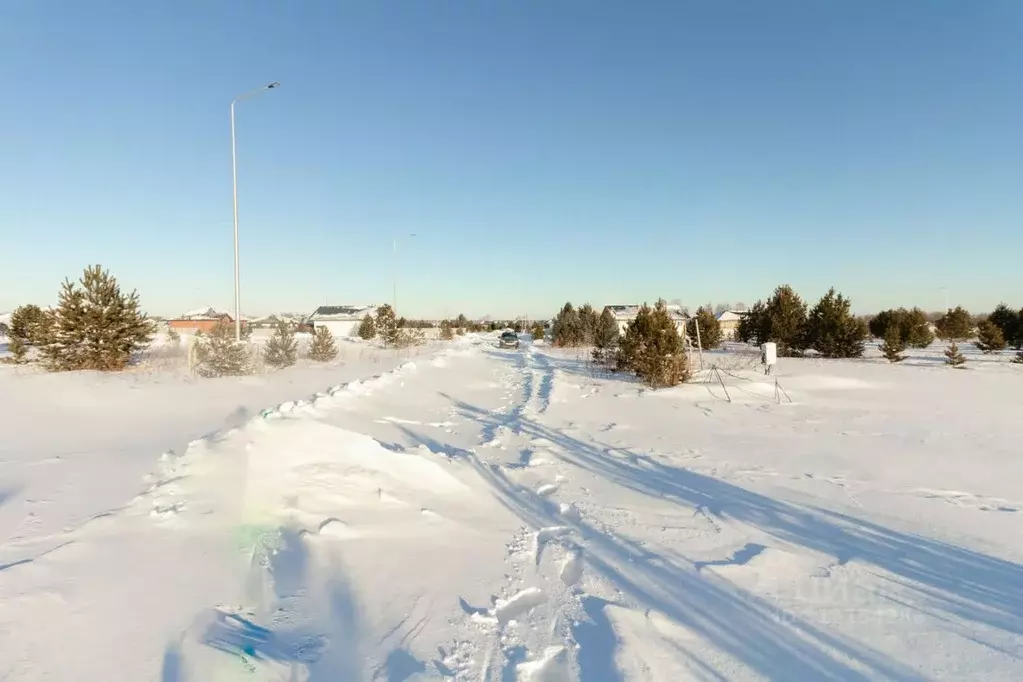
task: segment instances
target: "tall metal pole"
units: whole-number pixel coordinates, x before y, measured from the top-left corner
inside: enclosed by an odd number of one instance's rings
[[[279,82],[275,81],[267,85],[236,97],[232,101],[230,107],[232,162],[234,235],[234,272],[235,322],[235,341],[240,343],[241,337],[240,279],[239,239],[238,216],[236,143],[235,120],[235,104],[239,101],[256,95],[279,86]]]
[[[397,286],[396,282],[397,280],[397,237],[393,237],[392,248],[393,246],[392,255],[392,312],[397,316],[396,296]]]
[[[239,239],[238,216],[237,185],[236,143],[235,124],[235,106],[237,99],[231,102],[230,110],[231,128],[232,160],[233,194],[234,249],[234,287],[235,309],[235,341],[240,343],[241,337],[240,286]]]

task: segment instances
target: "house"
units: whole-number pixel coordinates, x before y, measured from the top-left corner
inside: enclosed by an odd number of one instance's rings
[[[744,310],[727,310],[717,314],[717,319],[720,325],[723,339],[734,339],[739,322],[748,311]]]
[[[230,314],[216,310],[212,307],[206,307],[187,312],[176,318],[167,320],[168,328],[180,332],[192,333],[199,332],[207,333],[213,330],[219,322],[234,325],[234,319]],[[243,318],[242,325],[246,326],[247,322]]]
[[[641,305],[613,305],[607,306],[611,311],[618,323],[620,333],[623,334],[627,331],[628,326],[636,317],[641,307]],[[690,316],[688,310],[682,306],[677,304],[667,304],[667,309],[669,314],[673,319],[679,332],[684,334],[686,324]]]
[[[355,336],[360,323],[366,315],[375,315],[379,306],[373,305],[346,305],[344,306],[321,306],[306,318],[304,326],[311,326],[313,331],[318,327],[325,327],[330,330],[332,335],[337,338]]]

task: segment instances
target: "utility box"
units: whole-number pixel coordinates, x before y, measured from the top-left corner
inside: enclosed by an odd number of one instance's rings
[[[769,368],[777,363],[777,346],[775,342],[767,342],[761,345],[762,357],[762,363],[766,365]]]

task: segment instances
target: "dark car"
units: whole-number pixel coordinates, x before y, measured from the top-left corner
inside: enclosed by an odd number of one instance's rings
[[[520,340],[518,334],[513,331],[504,331],[499,338],[499,346],[502,348],[518,348],[520,344]]]

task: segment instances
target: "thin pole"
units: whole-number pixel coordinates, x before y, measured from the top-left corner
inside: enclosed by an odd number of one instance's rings
[[[397,317],[396,295],[397,287],[396,283],[397,277],[397,238],[394,236],[392,243],[393,250],[392,253],[392,310]]]
[[[235,101],[232,101],[230,108],[232,155],[233,199],[234,229],[234,283],[235,305],[235,339],[237,343],[241,341],[240,284],[239,242],[237,183],[236,145],[235,122]]]

